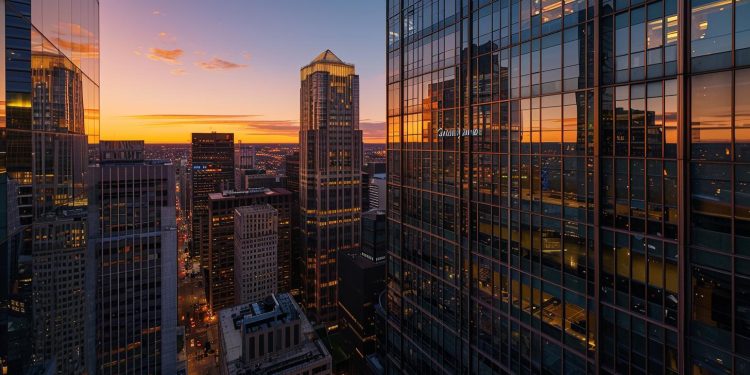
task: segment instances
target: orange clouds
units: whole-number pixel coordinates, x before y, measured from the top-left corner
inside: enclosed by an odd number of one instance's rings
[[[297,121],[287,120],[269,120],[259,119],[260,115],[206,114],[208,115],[196,114],[148,114],[144,115],[140,115],[126,116],[129,118],[138,120],[151,126],[162,127],[175,127],[176,130],[186,126],[230,126],[235,127],[237,132],[252,130],[261,130],[265,131],[272,130],[282,132],[295,132],[299,131],[299,126]]]
[[[126,116],[113,119],[110,123],[118,123],[117,130],[111,134],[104,134],[103,137],[126,139],[145,139],[151,142],[189,142],[189,136],[191,132],[206,132],[215,131],[235,133],[237,139],[250,142],[268,143],[277,142],[286,142],[293,143],[298,141],[299,126],[297,121],[287,120],[272,120],[261,119],[259,115],[245,114],[150,114]]]
[[[118,124],[112,134],[103,134],[103,138],[134,139],[145,139],[149,142],[180,143],[189,141],[190,132],[207,132],[214,131],[235,133],[235,139],[245,142],[262,143],[298,143],[299,127],[299,122],[295,120],[264,119],[261,115],[247,114],[190,114],[166,113],[164,114],[147,114],[116,117],[108,122]],[[366,120],[360,122],[360,127],[363,131],[364,141],[370,143],[377,142],[382,143],[385,138],[385,122]]]
[[[211,60],[199,62],[195,64],[202,69],[207,70],[229,70],[247,67],[247,64],[240,64],[213,57]]]
[[[64,51],[72,51],[77,53],[87,58],[95,58],[99,56],[99,52],[98,45],[89,43],[81,43],[57,38],[56,41],[57,45]]]
[[[182,63],[178,59],[183,56],[184,52],[183,50],[178,48],[170,50],[165,49],[153,48],[149,48],[150,53],[146,56],[151,60],[164,62],[173,65],[181,65]]]
[[[368,120],[363,120],[365,121],[360,121],[360,128],[363,132],[363,138],[366,143],[381,143],[385,142],[386,128],[386,122],[372,122]]]

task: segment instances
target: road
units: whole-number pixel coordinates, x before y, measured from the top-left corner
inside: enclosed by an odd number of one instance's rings
[[[187,350],[188,366],[188,374],[204,374],[219,375],[219,370],[217,365],[218,351],[218,337],[216,320],[208,317],[206,311],[206,300],[203,285],[203,278],[200,273],[192,276],[188,273],[180,280],[178,302],[180,325],[185,326],[186,332],[185,346]],[[205,350],[208,344],[212,350],[210,354]],[[192,263],[187,258],[184,263]]]

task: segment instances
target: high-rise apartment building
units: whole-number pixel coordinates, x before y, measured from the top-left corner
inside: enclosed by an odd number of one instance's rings
[[[359,128],[359,81],[353,65],[345,63],[327,49],[301,70],[300,115],[300,179],[301,243],[306,261],[303,276],[303,296],[306,309],[316,323],[336,324],[338,305],[338,266],[337,259],[340,252],[358,250],[360,239],[362,132]]]
[[[288,291],[291,278],[291,264],[290,209],[291,193],[284,188],[258,188],[244,191],[227,191],[209,194],[208,207],[208,219],[209,225],[207,235],[210,239],[203,266],[207,275],[205,281],[208,306],[214,313],[221,309],[235,305],[235,210],[240,207],[270,204],[278,213],[278,244],[276,252],[277,260],[277,290],[281,292]]]
[[[234,189],[234,162],[235,158],[234,145],[234,133],[193,133],[190,158],[192,187],[190,191],[191,197],[191,252],[193,256],[198,255],[202,261],[208,246],[208,194]]]
[[[734,1],[534,1],[389,0],[387,4],[388,188],[388,365],[392,373],[626,373],[677,374],[750,373],[750,256],[749,172],[750,114],[750,5]]]
[[[88,222],[89,228],[86,259],[87,328],[85,350],[86,366],[88,374],[174,374],[177,355],[177,238],[175,196],[175,169],[169,161],[143,160],[143,141],[103,141],[99,143],[101,161],[89,168],[90,188],[89,193]]]
[[[55,362],[53,370],[59,373],[77,373],[82,367],[83,332],[71,332],[81,324],[81,312],[84,302],[81,292],[82,278],[71,271],[83,268],[85,243],[85,223],[75,218],[75,211],[86,205],[87,143],[97,143],[99,131],[99,2],[94,0],[59,1],[22,0],[3,3],[0,7],[0,28],[3,32],[0,71],[0,129],[0,187],[3,197],[0,201],[0,365],[0,371],[14,374]]]
[[[278,277],[277,254],[279,240],[278,231],[279,212],[267,203],[258,205],[239,207],[234,210],[234,270],[235,304],[240,304],[260,300],[269,295],[277,292]]]

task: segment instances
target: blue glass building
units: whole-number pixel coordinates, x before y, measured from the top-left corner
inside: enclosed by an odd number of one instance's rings
[[[750,58],[750,6],[746,1],[606,0],[388,0],[387,7],[388,221],[387,339],[389,373],[698,374],[750,373],[750,210]]]

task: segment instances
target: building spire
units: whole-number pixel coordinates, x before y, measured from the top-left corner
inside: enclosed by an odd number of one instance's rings
[[[311,63],[322,62],[335,63],[344,64],[344,62],[335,55],[330,49],[326,49],[326,50],[315,57]]]

